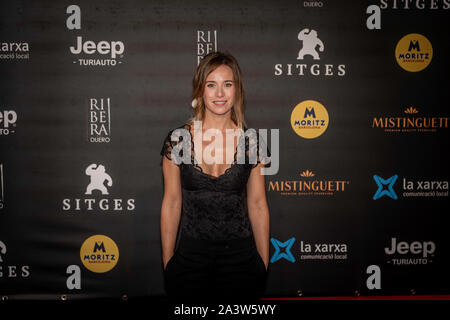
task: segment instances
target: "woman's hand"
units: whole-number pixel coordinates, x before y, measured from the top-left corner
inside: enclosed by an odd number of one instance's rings
[[[182,201],[182,194],[179,168],[170,160],[164,156],[162,166],[163,166],[164,186],[164,194],[161,209],[161,217],[160,221],[163,268],[165,269],[169,260],[173,256],[181,213]]]
[[[264,166],[260,163],[259,165],[252,169],[247,185],[247,201],[249,218],[251,223],[257,249],[263,261],[267,272],[269,261],[269,213],[265,191],[265,182],[264,175],[262,175],[260,170]]]
[[[163,259],[163,269],[165,270],[167,266],[168,263],[173,256],[173,253],[172,255],[165,259]]]

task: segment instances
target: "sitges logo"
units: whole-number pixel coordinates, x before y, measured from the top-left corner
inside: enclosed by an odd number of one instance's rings
[[[3,169],[3,165],[4,164],[0,163],[0,209],[3,209],[5,205],[4,192],[4,178]]]
[[[366,19],[366,25],[369,30],[381,29],[381,10],[389,10],[389,14],[391,15],[396,12],[401,12],[401,10],[446,10],[450,9],[450,0],[379,0],[379,5],[376,4],[372,4],[367,7],[366,13],[371,15]]]
[[[385,253],[390,259],[386,262],[396,266],[401,265],[424,265],[432,262],[432,259],[436,250],[436,244],[432,241],[412,241],[414,242],[399,241],[397,238],[393,237],[389,246],[384,249]]]
[[[95,143],[109,143],[111,134],[111,100],[108,96],[107,98],[90,98],[88,105],[88,141]]]
[[[450,0],[378,0],[380,9],[400,9],[409,10],[413,9],[424,10],[437,10],[441,9],[446,10],[450,9]]]
[[[7,255],[7,248],[6,244],[2,241],[0,239],[0,278],[25,278],[29,277],[31,272],[30,270],[30,266],[26,265],[13,265],[7,264],[6,253]]]
[[[84,39],[82,36],[77,36],[74,45],[70,46],[70,52],[77,57],[72,63],[82,66],[115,66],[122,63],[123,54],[125,50],[125,46],[123,42],[118,40],[108,41],[104,40],[96,42]],[[69,14],[66,21],[66,26],[68,30],[81,30],[81,10],[79,6],[75,5],[71,5],[67,7],[66,13]]]
[[[0,241],[0,263],[4,262],[3,261],[3,260],[2,256],[6,254],[6,244],[5,246],[4,242]]]
[[[5,136],[10,134],[15,133],[15,129],[17,120],[17,113],[13,110],[0,110],[0,136]]]
[[[119,198],[103,197],[110,194],[108,188],[113,187],[113,178],[107,173],[104,165],[92,163],[85,168],[85,173],[89,178],[89,182],[86,187],[84,194],[92,197],[66,198],[62,201],[63,210],[69,213],[83,211],[95,212],[99,210],[105,212],[122,212],[127,211],[132,213],[135,209],[135,199],[131,198],[127,199]]]
[[[346,64],[340,64],[330,63],[328,58],[322,59],[322,56],[325,52],[326,47],[322,38],[317,30],[308,28],[302,28],[297,35],[297,39],[301,44],[296,58],[297,62],[287,63],[279,63],[274,65],[274,76],[303,76],[307,75],[316,76],[345,76],[346,72]]]

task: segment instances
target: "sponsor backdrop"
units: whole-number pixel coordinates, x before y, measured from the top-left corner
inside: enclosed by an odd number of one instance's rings
[[[271,218],[270,266],[266,296],[449,294],[449,248],[447,216],[449,212],[448,120],[449,82],[449,28],[450,0],[292,1],[98,1],[2,1],[0,13],[0,151],[0,298],[5,299],[75,299],[105,297],[122,298],[164,295],[159,220],[163,186],[160,151],[168,131],[183,124],[191,114],[191,80],[197,64],[208,51],[229,51],[241,62],[247,98],[246,119],[250,128],[279,129],[279,172],[265,178]],[[273,154],[276,150],[273,140],[268,142]]]

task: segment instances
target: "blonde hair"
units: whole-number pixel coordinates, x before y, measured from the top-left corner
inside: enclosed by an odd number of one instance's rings
[[[194,120],[203,121],[205,116],[205,105],[203,100],[203,96],[206,80],[209,74],[222,65],[230,67],[233,73],[233,78],[236,89],[234,103],[231,112],[231,119],[238,127],[242,129],[246,127],[244,116],[245,94],[242,81],[242,74],[237,61],[230,53],[213,52],[206,55],[201,61],[196,70],[193,80],[193,84],[192,99],[196,99],[196,105],[193,110],[194,114],[188,121],[193,122]]]

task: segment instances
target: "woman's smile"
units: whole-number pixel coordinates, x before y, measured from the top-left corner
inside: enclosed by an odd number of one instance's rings
[[[216,105],[221,106],[225,105],[227,101],[225,100],[222,100],[218,101],[214,101],[212,102]]]

